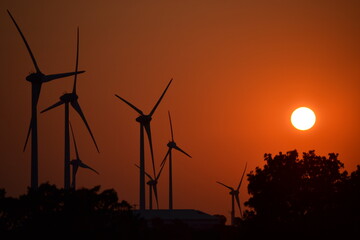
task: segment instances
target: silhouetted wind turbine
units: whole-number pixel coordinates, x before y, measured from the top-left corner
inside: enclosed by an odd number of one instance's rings
[[[236,199],[237,204],[239,209],[241,218],[242,218],[242,213],[239,196],[239,190],[241,186],[245,172],[247,167],[247,163],[246,162],[245,167],[242,176],[238,185],[236,189],[233,188],[226,185],[222,183],[217,181],[218,184],[222,185],[227,188],[231,190],[229,193],[231,196],[232,202],[231,219],[231,225],[234,225],[235,215],[234,199]]]
[[[87,165],[80,160],[80,158],[77,147],[75,137],[71,123],[70,122],[70,127],[72,135],[74,146],[76,154],[76,159],[71,160],[70,164],[72,165],[72,179],[71,188],[75,190],[76,186],[76,177],[77,171],[79,167],[86,168],[87,168],[93,171],[98,174],[99,174],[96,170]]]
[[[172,124],[170,113],[169,111],[168,113],[170,125],[171,135],[171,141],[168,142],[167,147],[168,145],[168,150],[161,164],[162,168],[165,165],[167,157],[169,156],[169,209],[173,209],[173,197],[172,178],[172,149],[175,149],[181,152],[191,158],[192,157],[180,148],[177,145],[174,140],[174,138]]]
[[[150,179],[147,183],[149,186],[149,209],[152,210],[152,196],[154,192],[154,194],[157,207],[158,210],[159,208],[158,197],[157,190],[157,186],[159,178],[163,169],[164,165],[160,168],[160,169],[159,173],[156,175],[155,179],[149,174],[145,171],[146,176]],[[140,169],[140,167],[136,164],[134,165]]]
[[[152,162],[153,172],[154,176],[156,175],[153,150],[152,143],[150,123],[152,119],[152,117],[165,94],[173,79],[171,79],[164,91],[155,105],[151,111],[148,115],[145,115],[142,111],[126,100],[116,94],[114,95],[117,97],[128,105],[132,108],[138,113],[140,114],[140,116],[136,118],[136,121],[140,123],[140,195],[140,210],[144,210],[145,208],[145,168],[144,145],[144,127],[145,129],[147,134],[150,147]]]
[[[70,147],[69,124],[69,102],[71,105],[80,116],[85,124],[90,134],[98,152],[99,150],[94,137],[89,126],[85,117],[78,102],[78,96],[76,93],[77,74],[75,74],[74,81],[73,89],[72,93],[66,93],[61,96],[59,101],[51,106],[40,112],[42,113],[59,106],[63,104],[65,105],[65,148],[64,155],[65,153],[64,160],[64,188],[69,190],[70,186]],[[77,29],[77,46],[76,63],[76,67],[75,72],[77,72],[78,66],[79,44],[79,29]]]
[[[26,147],[30,133],[31,131],[31,189],[38,189],[38,151],[37,128],[37,105],[39,98],[42,84],[56,79],[70,76],[75,74],[75,72],[56,74],[46,75],[41,72],[39,67],[27,41],[20,28],[11,14],[9,10],[7,10],[9,15],[16,27],[26,47],[34,65],[36,72],[31,74],[26,77],[26,80],[30,82],[32,87],[31,91],[32,95],[31,106],[31,120],[27,135],[26,141],[24,147],[24,152]],[[85,71],[80,71],[78,73],[82,73]]]

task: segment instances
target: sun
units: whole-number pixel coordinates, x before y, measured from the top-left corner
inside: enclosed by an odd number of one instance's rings
[[[302,107],[298,108],[292,113],[291,118],[291,122],[294,127],[299,130],[303,130],[301,131],[307,130],[313,127],[316,121],[316,117],[314,112],[310,109],[306,107]]]

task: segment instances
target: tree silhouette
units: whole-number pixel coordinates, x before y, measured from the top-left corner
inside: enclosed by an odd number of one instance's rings
[[[248,188],[251,197],[245,204],[250,209],[245,211],[244,218],[238,219],[236,226],[226,226],[222,224],[211,229],[203,230],[192,229],[181,221],[170,225],[165,224],[161,219],[154,220],[152,229],[148,227],[145,221],[140,219],[133,214],[131,205],[125,200],[120,201],[114,189],[100,190],[100,186],[71,190],[58,189],[55,185],[47,184],[41,184],[37,190],[29,188],[27,194],[22,195],[17,198],[7,197],[5,189],[0,189],[0,237],[11,234],[12,238],[33,236],[50,238],[57,237],[71,237],[112,239],[237,239],[248,236],[253,238],[285,235],[288,237],[301,236],[333,237],[337,236],[342,238],[346,235],[355,236],[360,234],[360,166],[350,174],[343,170],[344,164],[338,160],[338,155],[333,153],[325,157],[316,155],[314,151],[305,152],[300,160],[296,150],[285,153],[280,153],[274,157],[270,154],[264,154],[265,164],[262,168],[258,167],[247,175],[249,183]],[[226,219],[223,215],[216,215],[225,223]]]
[[[39,186],[37,190],[29,188],[28,193],[17,198],[6,197],[4,189],[0,189],[0,236],[7,234],[17,235],[21,236],[26,235],[43,236],[49,238],[62,236],[97,237],[101,238],[114,237],[130,238],[136,236],[140,221],[132,214],[130,204],[124,200],[119,203],[117,193],[112,189],[105,190],[99,193],[100,185],[90,189],[83,188],[76,190],[70,190],[58,189],[55,185],[51,185],[46,183]]]
[[[10,197],[6,197],[6,193],[5,189],[0,189],[0,232],[3,232],[12,231],[18,227],[23,220],[24,216],[23,216],[21,207],[19,205],[19,200],[15,198]]]
[[[280,153],[273,158],[271,154],[264,154],[265,164],[263,168],[258,167],[248,175],[248,191],[251,196],[245,204],[252,210],[246,212],[246,221],[248,225],[253,224],[267,232],[293,232],[326,234],[338,234],[346,229],[351,230],[348,225],[349,221],[354,226],[360,227],[359,219],[354,223],[354,208],[358,208],[359,200],[356,204],[353,200],[358,195],[360,183],[360,168],[349,177],[347,172],[343,170],[344,164],[338,160],[338,154],[330,153],[328,157],[317,156],[313,150],[303,154],[302,160],[299,158],[296,150],[287,152],[286,154]]]

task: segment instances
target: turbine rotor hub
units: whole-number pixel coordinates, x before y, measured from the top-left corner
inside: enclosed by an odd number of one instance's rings
[[[240,192],[236,190],[232,190],[228,193],[231,195],[236,195]]]
[[[66,102],[70,102],[74,101],[78,99],[78,96],[76,94],[72,93],[66,93],[64,94],[60,97],[60,99],[61,101]]]
[[[155,180],[150,180],[146,183],[149,185],[156,185],[157,183],[157,181]]]
[[[27,76],[26,79],[28,81],[34,83],[41,83],[42,81],[43,76],[45,75],[40,72],[35,72],[37,73],[32,73]]]
[[[152,119],[153,118],[149,115],[142,115],[136,118],[136,120],[137,122],[145,124],[145,123],[149,123]]]
[[[79,160],[78,159],[74,159],[70,161],[70,164],[73,165],[79,165]]]
[[[170,148],[175,148],[177,146],[175,142],[171,141],[168,141],[170,142],[166,145]]]

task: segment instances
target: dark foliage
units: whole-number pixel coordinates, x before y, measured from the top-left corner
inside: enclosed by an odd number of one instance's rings
[[[117,194],[113,189],[105,190],[99,194],[100,186],[89,189],[81,189],[74,191],[66,191],[62,189],[57,189],[55,185],[45,184],[41,184],[38,190],[33,190],[29,189],[27,194],[19,197],[18,199],[5,196],[5,190],[0,190],[0,231],[4,234],[16,236],[21,236],[25,235],[30,236],[57,237],[61,236],[102,237],[121,237],[128,238],[136,236],[140,225],[140,220],[135,218],[131,211],[131,207],[125,200],[119,203]]]
[[[131,205],[123,199],[120,203],[117,194],[113,189],[105,190],[101,192],[99,186],[89,189],[83,188],[75,191],[71,190],[58,189],[55,185],[45,184],[41,184],[37,190],[28,189],[28,193],[17,198],[6,197],[5,190],[0,189],[0,237],[11,236],[11,238],[34,237],[53,239],[63,238],[68,239],[73,239],[74,237],[96,239],[154,239],[158,240],[165,239],[210,239],[233,239],[237,231],[232,230],[230,231],[223,225],[219,226],[215,229],[193,229],[181,221],[176,221],[172,224],[164,224],[161,219],[155,219],[152,223],[153,227],[149,227],[144,220],[138,218],[133,214]],[[225,223],[226,219],[224,216],[219,216]]]
[[[249,184],[248,189],[251,197],[245,204],[253,210],[246,211],[243,224],[245,229],[250,232],[255,230],[261,233],[294,233],[302,235],[312,234],[333,236],[343,234],[358,234],[360,230],[360,213],[359,209],[360,183],[360,167],[349,176],[347,172],[343,170],[344,164],[339,161],[337,154],[332,153],[327,157],[317,156],[313,150],[303,154],[302,160],[298,156],[297,150],[284,154],[280,153],[274,157],[270,154],[265,154],[264,159],[266,163],[262,169],[258,167],[248,175]]]
[[[314,151],[305,152],[300,159],[296,150],[284,154],[280,153],[274,157],[270,154],[264,154],[265,164],[262,168],[258,167],[247,175],[249,183],[248,188],[251,198],[245,203],[249,208],[242,219],[236,217],[235,226],[225,226],[226,217],[220,215],[216,215],[224,223],[209,229],[194,229],[180,221],[176,221],[172,224],[166,224],[160,219],[154,219],[149,228],[146,222],[134,216],[130,204],[123,199],[120,203],[117,194],[112,188],[101,192],[99,186],[89,189],[70,190],[58,189],[55,185],[43,184],[36,191],[29,189],[27,193],[17,198],[7,197],[4,189],[0,189],[0,236],[24,237],[60,238],[88,237],[92,239],[197,239],[231,239],[268,237],[277,237],[282,236],[293,239],[308,237],[330,238],[360,235],[360,166],[350,174],[344,170],[344,164],[339,160],[337,154],[331,153],[327,157],[317,156]]]

